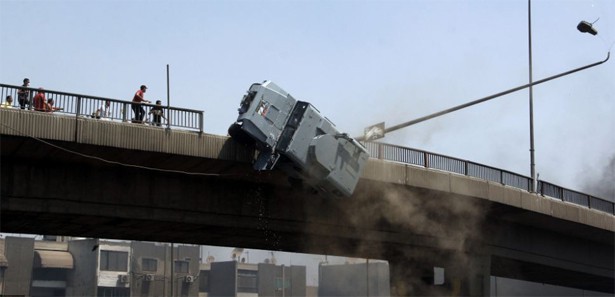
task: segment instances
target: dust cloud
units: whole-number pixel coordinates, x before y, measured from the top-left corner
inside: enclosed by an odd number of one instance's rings
[[[442,194],[428,191],[412,190],[405,187],[366,181],[359,184],[354,196],[343,203],[345,207],[336,209],[340,214],[336,221],[350,226],[364,234],[359,235],[358,243],[349,250],[347,245],[339,244],[327,244],[327,254],[361,257],[368,257],[389,261],[391,270],[391,286],[399,295],[429,288],[422,277],[435,267],[454,267],[446,271],[458,276],[463,276],[475,269],[473,262],[477,252],[475,244],[481,238],[486,211],[483,206],[473,199]],[[322,245],[322,242],[312,242],[311,244]],[[395,279],[404,280],[397,284]],[[433,290],[442,290],[442,288],[433,288]]]
[[[610,160],[602,170],[598,177],[593,179],[588,179],[583,187],[583,191],[586,193],[591,193],[599,198],[606,199],[612,202],[615,202],[615,155],[612,155]]]

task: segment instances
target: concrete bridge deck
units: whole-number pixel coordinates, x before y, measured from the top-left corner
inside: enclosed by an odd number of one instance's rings
[[[250,169],[251,151],[234,143],[227,137],[97,120],[15,110],[0,110],[1,170],[1,232],[67,235],[194,243],[389,259],[393,264],[392,275],[404,275],[407,263],[426,263],[423,268],[435,264],[458,270],[457,275],[463,275],[470,266],[478,275],[523,276],[524,279],[613,292],[613,253],[615,222],[613,215],[533,194],[497,183],[415,166],[371,159],[354,195],[348,199],[335,199],[290,187],[284,175],[278,172],[259,174]],[[466,292],[482,291],[473,281]]]

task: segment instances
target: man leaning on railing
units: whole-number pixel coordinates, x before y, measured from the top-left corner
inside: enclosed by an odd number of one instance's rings
[[[135,94],[132,101],[131,107],[135,115],[134,120],[133,118],[133,123],[143,123],[143,119],[145,115],[145,111],[142,105],[142,103],[152,103],[144,98],[144,94],[147,90],[147,86],[141,84],[140,88]]]

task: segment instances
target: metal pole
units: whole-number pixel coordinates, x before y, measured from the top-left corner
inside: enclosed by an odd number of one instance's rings
[[[286,290],[285,283],[286,283],[285,278],[286,277],[285,274],[285,267],[286,266],[282,265],[282,297],[285,297],[285,288]]]
[[[174,283],[175,279],[174,272],[174,243],[171,243],[171,279],[171,297],[173,297],[175,292],[174,291]]]
[[[463,104],[441,111],[419,118],[384,129],[386,134],[387,133],[431,119],[465,108],[509,94],[526,88],[530,86],[534,86],[561,77],[593,67],[597,66],[604,63],[610,59],[610,52],[608,52],[607,56],[604,60],[580,67],[558,74],[530,83],[520,86],[479,99]],[[360,141],[365,140],[363,136],[359,136],[354,139]]]
[[[170,105],[170,88],[169,69],[169,64],[166,65],[167,83],[167,129],[170,129],[171,118]]]
[[[366,296],[369,297],[370,293],[369,282],[369,258],[367,258],[366,261]]]
[[[535,193],[536,191],[536,183],[535,160],[534,132],[533,100],[533,88],[532,84],[533,80],[532,61],[532,48],[531,25],[531,0],[528,0],[528,36],[529,58],[529,114],[530,136],[530,167],[531,179],[530,192]]]

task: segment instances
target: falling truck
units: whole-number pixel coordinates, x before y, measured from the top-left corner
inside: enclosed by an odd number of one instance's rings
[[[238,142],[254,146],[259,153],[252,166],[256,170],[271,170],[277,167],[287,173],[292,184],[300,184],[307,183],[311,188],[340,196],[349,196],[353,193],[369,155],[364,147],[357,141],[347,135],[338,131],[330,120],[322,116],[318,110],[308,102],[299,101],[270,81],[253,84],[241,100],[237,121],[230,126],[229,135]]]

